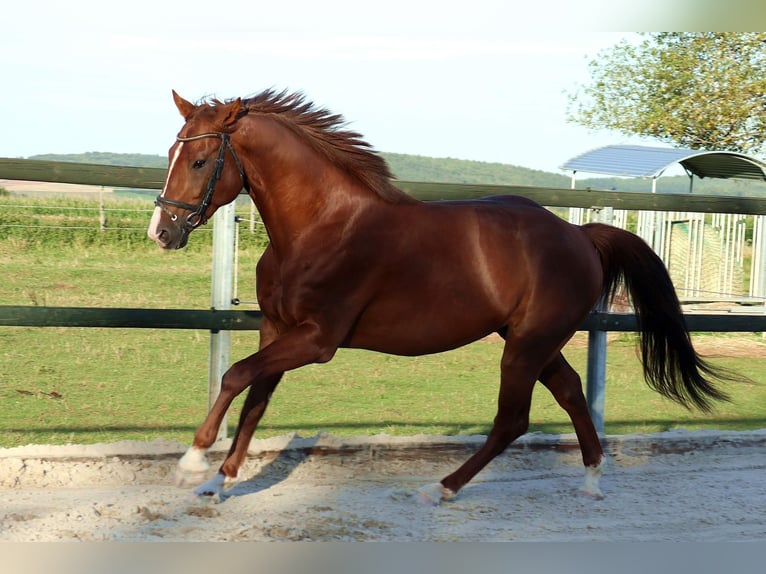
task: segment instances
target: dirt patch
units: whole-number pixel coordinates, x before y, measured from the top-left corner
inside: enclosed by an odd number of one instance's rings
[[[0,495],[3,501],[0,517],[0,541],[67,540],[126,541],[294,540],[496,541],[641,541],[762,540],[766,535],[766,516],[756,509],[766,508],[766,430],[749,432],[676,431],[651,435],[611,436],[605,439],[609,465],[601,484],[606,498],[596,501],[578,495],[583,473],[575,437],[531,434],[523,437],[474,479],[454,500],[432,508],[417,503],[414,490],[453,471],[483,441],[483,437],[364,437],[349,440],[325,436],[303,439],[291,436],[254,442],[240,482],[219,500],[200,499],[172,485],[173,472],[184,445],[168,442],[56,447],[35,446],[0,450]],[[221,443],[211,455],[219,462],[227,445]]]
[[[729,337],[707,337],[694,340],[695,347],[700,354],[708,358],[736,358],[740,357],[749,358],[761,358],[766,357],[766,340],[756,340],[746,337],[741,337],[731,336]]]

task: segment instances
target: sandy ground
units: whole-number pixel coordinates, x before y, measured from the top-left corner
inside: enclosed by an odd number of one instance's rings
[[[305,439],[290,436],[252,442],[251,455],[242,473],[245,479],[219,499],[200,499],[172,484],[175,464],[185,445],[160,440],[150,443],[129,442],[86,446],[31,446],[0,450],[0,541],[298,541],[766,541],[766,430],[749,432],[676,431],[651,435],[611,436],[605,438],[609,461],[602,483],[605,499],[596,501],[579,495],[583,471],[573,436],[525,435],[473,480],[454,500],[433,508],[417,503],[414,490],[451,472],[481,443],[484,437],[364,437],[343,440],[328,435]],[[211,453],[214,464],[221,460],[225,443]]]

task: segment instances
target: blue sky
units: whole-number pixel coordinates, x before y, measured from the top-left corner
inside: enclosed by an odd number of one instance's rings
[[[273,2],[251,0],[166,2],[141,0],[118,4],[89,0],[13,2],[3,10],[3,29],[0,35],[0,69],[2,80],[0,157],[26,157],[37,154],[100,151],[165,155],[182,123],[170,97],[172,88],[191,101],[210,95],[225,98],[250,95],[270,87],[303,91],[313,102],[339,113],[379,151],[500,162],[551,171],[576,154],[601,145],[634,141],[619,134],[589,131],[565,120],[567,92],[588,81],[587,59],[635,33],[599,31],[627,23],[625,12],[610,16],[622,2],[538,1],[530,10],[528,2],[477,0],[471,2],[386,0],[378,3],[341,0]],[[599,14],[598,22],[582,14]]]

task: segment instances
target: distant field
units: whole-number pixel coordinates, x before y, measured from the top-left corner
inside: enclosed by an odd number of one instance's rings
[[[0,399],[4,408],[0,423],[0,447],[33,443],[85,443],[163,437],[188,442],[206,410],[208,333],[203,331],[31,328],[1,327],[0,332]],[[18,198],[0,197],[4,217],[0,222],[0,304],[23,305],[176,308],[208,308],[210,299],[211,251],[209,231],[196,231],[187,250],[168,253],[160,250],[143,235],[151,213],[134,202],[114,202],[111,207],[128,209],[121,217],[130,231],[67,228],[74,218],[89,218],[93,202],[56,200],[43,202],[18,214],[9,208]],[[295,431],[308,436],[323,431],[346,436],[361,434],[457,434],[486,433],[494,415],[501,343],[490,339],[450,353],[416,358],[400,358],[362,351],[343,351],[329,364],[306,367],[286,376],[258,433],[260,437]],[[647,432],[677,428],[753,429],[766,427],[766,345],[758,334],[695,336],[702,349],[715,355],[714,361],[745,373],[757,382],[730,387],[734,402],[722,405],[711,415],[688,412],[652,392],[644,385],[630,336],[613,337],[608,349],[606,427],[608,433]],[[530,430],[557,433],[572,432],[571,423],[542,387],[535,392]],[[258,226],[255,234],[241,233],[239,293],[242,300],[254,299],[254,268],[266,235]],[[258,334],[254,332],[233,333],[232,359],[237,359],[255,351]],[[573,364],[584,374],[585,351],[581,336],[564,352]],[[21,227],[2,228],[12,217]],[[237,401],[229,424],[236,421]]]
[[[146,190],[137,190],[99,186],[59,183],[6,180],[0,179],[0,187],[17,199],[27,198],[35,200],[42,200],[81,199],[87,201],[94,201],[102,197],[108,201],[119,201],[127,199],[145,199],[150,202],[157,192]]]
[[[29,194],[66,193],[75,193],[79,194],[88,193],[98,193],[100,192],[111,193],[113,188],[98,186],[94,186],[73,184],[40,182],[5,180],[0,180],[0,187],[5,189],[11,193],[24,195]]]

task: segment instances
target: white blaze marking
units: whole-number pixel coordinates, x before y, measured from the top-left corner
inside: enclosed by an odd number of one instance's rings
[[[159,207],[155,207],[153,214],[148,227],[147,234],[149,238],[155,241],[159,238],[159,233],[158,228],[160,221],[162,211]]]
[[[185,142],[178,142],[178,146],[170,162],[168,171],[165,183],[162,191],[160,195],[164,196],[169,181],[173,170],[178,159],[183,146]]]
[[[147,232],[149,238],[156,241],[159,236],[159,225],[162,211],[159,207],[155,207]],[[178,145],[170,162],[166,179],[160,196],[164,196],[173,170],[178,159],[184,142],[179,142]]]

